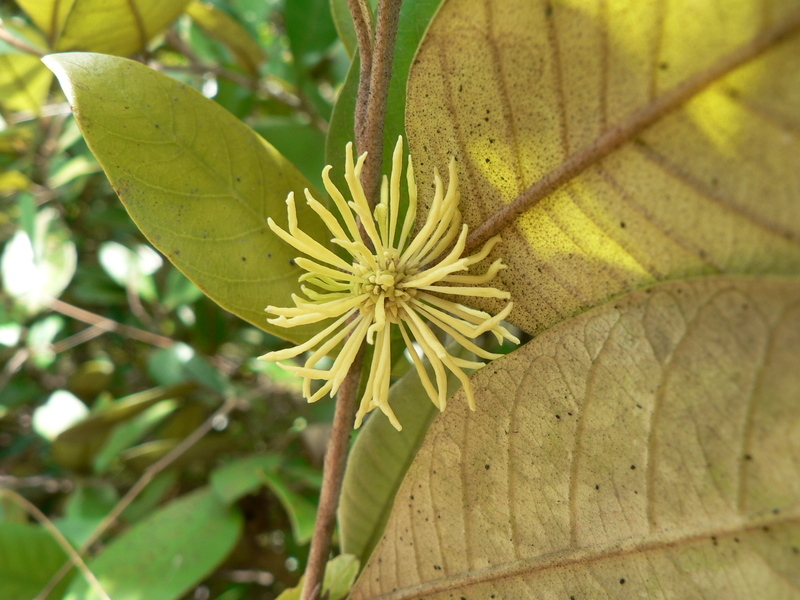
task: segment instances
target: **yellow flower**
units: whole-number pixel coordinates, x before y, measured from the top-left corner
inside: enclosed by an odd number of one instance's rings
[[[404,221],[398,227],[403,144],[401,136],[394,151],[391,177],[382,181],[381,198],[372,215],[359,178],[366,154],[354,162],[352,144],[347,144],[345,178],[353,200],[348,203],[329,177],[331,165],[322,170],[324,185],[340,213],[345,227],[305,189],[307,203],[321,218],[333,236],[332,243],[344,249],[351,256],[345,260],[310,237],[298,227],[294,193],[288,195],[288,233],[269,219],[269,226],[276,235],[310,258],[296,258],[296,264],[307,271],[300,279],[306,299],[293,294],[294,308],[267,307],[266,311],[277,316],[268,320],[271,324],[290,327],[334,319],[323,331],[296,347],[263,355],[262,360],[281,361],[315,349],[302,366],[278,363],[283,368],[304,378],[303,395],[311,402],[337,392],[365,339],[374,349],[366,387],[354,425],[358,428],[366,414],[379,407],[399,431],[402,427],[388,403],[392,359],[390,355],[391,324],[397,325],[427,394],[440,411],[446,408],[447,368],[464,384],[470,408],[474,410],[474,392],[464,369],[477,369],[485,363],[451,356],[427,324],[431,322],[477,356],[491,360],[500,356],[486,351],[469,340],[490,331],[500,343],[504,338],[519,344],[519,340],[499,324],[513,308],[511,302],[495,317],[440,297],[448,294],[509,299],[509,293],[490,287],[472,287],[489,282],[505,265],[497,259],[483,275],[458,274],[485,259],[500,238],[492,237],[476,255],[462,258],[468,230],[458,209],[460,199],[455,161],[449,164],[449,182],[445,193],[441,177],[435,172],[435,194],[427,219],[417,235],[411,235],[417,211],[417,193],[410,156],[407,172],[409,204]],[[314,368],[317,362],[342,343],[341,350],[328,370]],[[430,379],[411,340],[415,340],[432,365],[436,383]],[[311,380],[326,381],[317,392],[311,392]],[[359,221],[372,247],[364,243],[359,228]],[[435,260],[451,248],[440,262]]]

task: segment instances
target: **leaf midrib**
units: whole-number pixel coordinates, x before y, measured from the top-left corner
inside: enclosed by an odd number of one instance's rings
[[[692,527],[667,531],[594,545],[589,547],[563,550],[532,558],[507,562],[400,589],[390,593],[371,597],[371,600],[411,600],[453,590],[462,590],[466,587],[487,582],[521,576],[553,569],[570,567],[627,555],[641,553],[703,540],[719,539],[788,523],[800,523],[800,506],[794,506],[785,511],[775,508],[770,513],[756,517],[741,515],[719,520],[704,528]]]
[[[670,112],[678,108],[716,81],[770,49],[777,44],[800,30],[800,10],[790,17],[764,31],[740,47],[724,56],[708,68],[695,74],[630,115],[603,133],[593,142],[568,157],[557,167],[535,182],[512,201],[499,209],[469,235],[465,252],[469,253],[483,246],[485,242],[514,223],[517,217],[534,206],[540,201],[624,144],[633,140],[636,136]]]

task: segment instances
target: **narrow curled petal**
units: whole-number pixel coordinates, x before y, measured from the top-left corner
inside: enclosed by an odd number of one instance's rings
[[[483,367],[483,361],[452,356],[431,328],[432,325],[479,358],[492,359],[501,356],[486,350],[472,340],[488,332],[499,340],[520,341],[500,324],[512,309],[512,302],[494,316],[447,299],[449,295],[508,298],[509,293],[486,285],[505,267],[501,260],[495,260],[481,276],[468,273],[469,268],[487,258],[500,239],[492,238],[474,255],[464,257],[468,228],[462,221],[456,161],[449,162],[447,186],[438,172],[434,170],[434,193],[426,220],[416,235],[412,235],[417,214],[418,197],[411,155],[407,161],[406,184],[409,206],[401,220],[401,190],[403,163],[403,143],[400,137],[393,153],[391,174],[382,180],[379,203],[372,209],[359,179],[367,154],[354,158],[352,144],[348,144],[345,157],[348,198],[332,183],[329,166],[322,172],[323,184],[339,214],[335,214],[305,190],[306,202],[331,232],[331,243],[341,249],[339,255],[301,230],[293,193],[287,199],[287,230],[268,220],[272,232],[303,255],[294,262],[306,272],[300,277],[302,296],[292,295],[293,307],[267,307],[272,324],[288,327],[331,321],[320,333],[294,348],[267,353],[261,359],[272,360],[303,379],[302,393],[311,402],[338,391],[364,343],[373,347],[368,376],[356,418],[356,428],[371,410],[380,409],[398,431],[402,427],[388,401],[393,361],[391,354],[392,327],[396,324],[426,394],[439,410],[446,409],[448,370],[462,383],[471,410],[475,408],[474,392],[466,371]],[[417,349],[424,353],[434,374],[431,378]],[[336,355],[331,365],[321,369],[322,358]],[[300,365],[282,362],[306,354]]]

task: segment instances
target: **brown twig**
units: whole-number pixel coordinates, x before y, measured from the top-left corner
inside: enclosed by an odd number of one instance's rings
[[[115,523],[120,516],[154,478],[168,467],[208,433],[220,418],[225,418],[231,412],[245,404],[243,400],[230,396],[221,407],[210,416],[197,428],[157,462],[148,467],[138,480],[95,529],[77,552],[80,557]],[[72,567],[72,563],[65,563],[34,600],[45,600]]]
[[[366,196],[372,204],[378,196],[381,183],[381,173],[383,157],[383,136],[387,102],[392,69],[395,43],[402,0],[381,0],[378,7],[375,41],[368,93],[369,98],[363,123],[359,122],[357,117],[356,131],[363,129],[359,153],[368,152],[369,155],[364,165],[361,178]]]
[[[134,327],[122,324],[110,319],[85,310],[57,299],[52,299],[48,304],[49,308],[61,314],[103,329],[109,332],[115,332],[128,337],[163,348],[171,348],[175,343],[172,339]]]
[[[41,488],[47,493],[53,494],[57,493],[70,492],[74,487],[73,482],[65,478],[58,478],[42,475],[36,475],[25,477],[17,477],[10,475],[0,475],[0,488],[21,489],[28,489]]]
[[[53,353],[58,354],[87,342],[108,332],[107,330],[97,325],[92,325],[71,336],[51,345],[51,349]]]
[[[0,39],[12,46],[24,52],[38,56],[43,56],[47,53],[17,37],[8,30],[2,25],[2,19],[0,19]]]
[[[510,203],[505,205],[485,221],[469,235],[465,250],[467,254],[483,246],[485,242],[513,223],[519,215],[533,207],[541,200],[623,144],[631,140],[668,113],[676,109],[715,81],[769,49],[776,43],[800,29],[800,13],[796,13],[792,18],[783,20],[735,51],[725,56],[709,68],[691,77],[626,118],[622,122],[603,133],[595,142],[570,156],[559,166],[529,187]]]
[[[31,352],[28,348],[19,348],[14,354],[6,363],[0,375],[0,391],[2,391],[8,384],[11,379],[22,367],[30,356]]]
[[[315,527],[310,548],[301,600],[318,600],[330,549],[330,545],[335,526],[336,518],[351,434],[356,414],[356,396],[359,385],[364,349],[363,344],[339,390],[331,434],[324,461],[323,479]]]

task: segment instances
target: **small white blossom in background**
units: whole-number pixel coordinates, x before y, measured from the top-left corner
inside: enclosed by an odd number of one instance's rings
[[[302,367],[282,362],[278,365],[304,378],[303,395],[311,402],[337,392],[365,339],[374,349],[366,387],[354,425],[359,428],[366,414],[378,407],[399,431],[402,427],[388,403],[392,359],[390,351],[391,325],[397,325],[429,398],[441,410],[445,410],[448,368],[463,384],[470,408],[474,410],[474,392],[464,369],[478,369],[486,363],[466,360],[450,355],[427,323],[436,325],[472,353],[487,360],[500,357],[469,341],[489,331],[499,340],[520,341],[499,323],[511,312],[513,302],[495,316],[440,297],[447,294],[508,299],[510,293],[490,287],[472,287],[488,283],[505,265],[497,259],[482,276],[463,274],[469,267],[485,259],[501,238],[491,238],[477,254],[463,258],[468,229],[458,208],[460,199],[455,161],[450,161],[447,191],[439,174],[435,172],[435,195],[424,225],[416,235],[411,235],[417,212],[417,193],[410,156],[407,172],[409,204],[404,221],[398,225],[403,144],[400,137],[394,151],[391,178],[383,177],[380,200],[372,215],[359,178],[367,154],[354,161],[352,144],[347,144],[345,177],[352,199],[349,203],[329,178],[330,165],[322,171],[324,185],[340,213],[345,226],[305,189],[308,205],[321,217],[333,236],[332,242],[345,250],[351,257],[346,261],[299,229],[293,192],[288,195],[288,233],[269,219],[268,223],[273,232],[309,258],[296,258],[296,264],[308,272],[301,276],[305,298],[293,294],[294,308],[268,306],[266,311],[277,316],[268,320],[272,324],[289,328],[334,318],[330,325],[302,345],[264,355],[262,360],[281,361],[314,349]],[[341,350],[328,370],[313,368],[319,360],[341,344]],[[433,384],[414,346],[415,340],[430,362],[436,379]],[[364,244],[359,230],[359,220],[373,247]],[[311,380],[326,381],[317,392],[311,392]],[[434,261],[452,246],[439,263]]]

